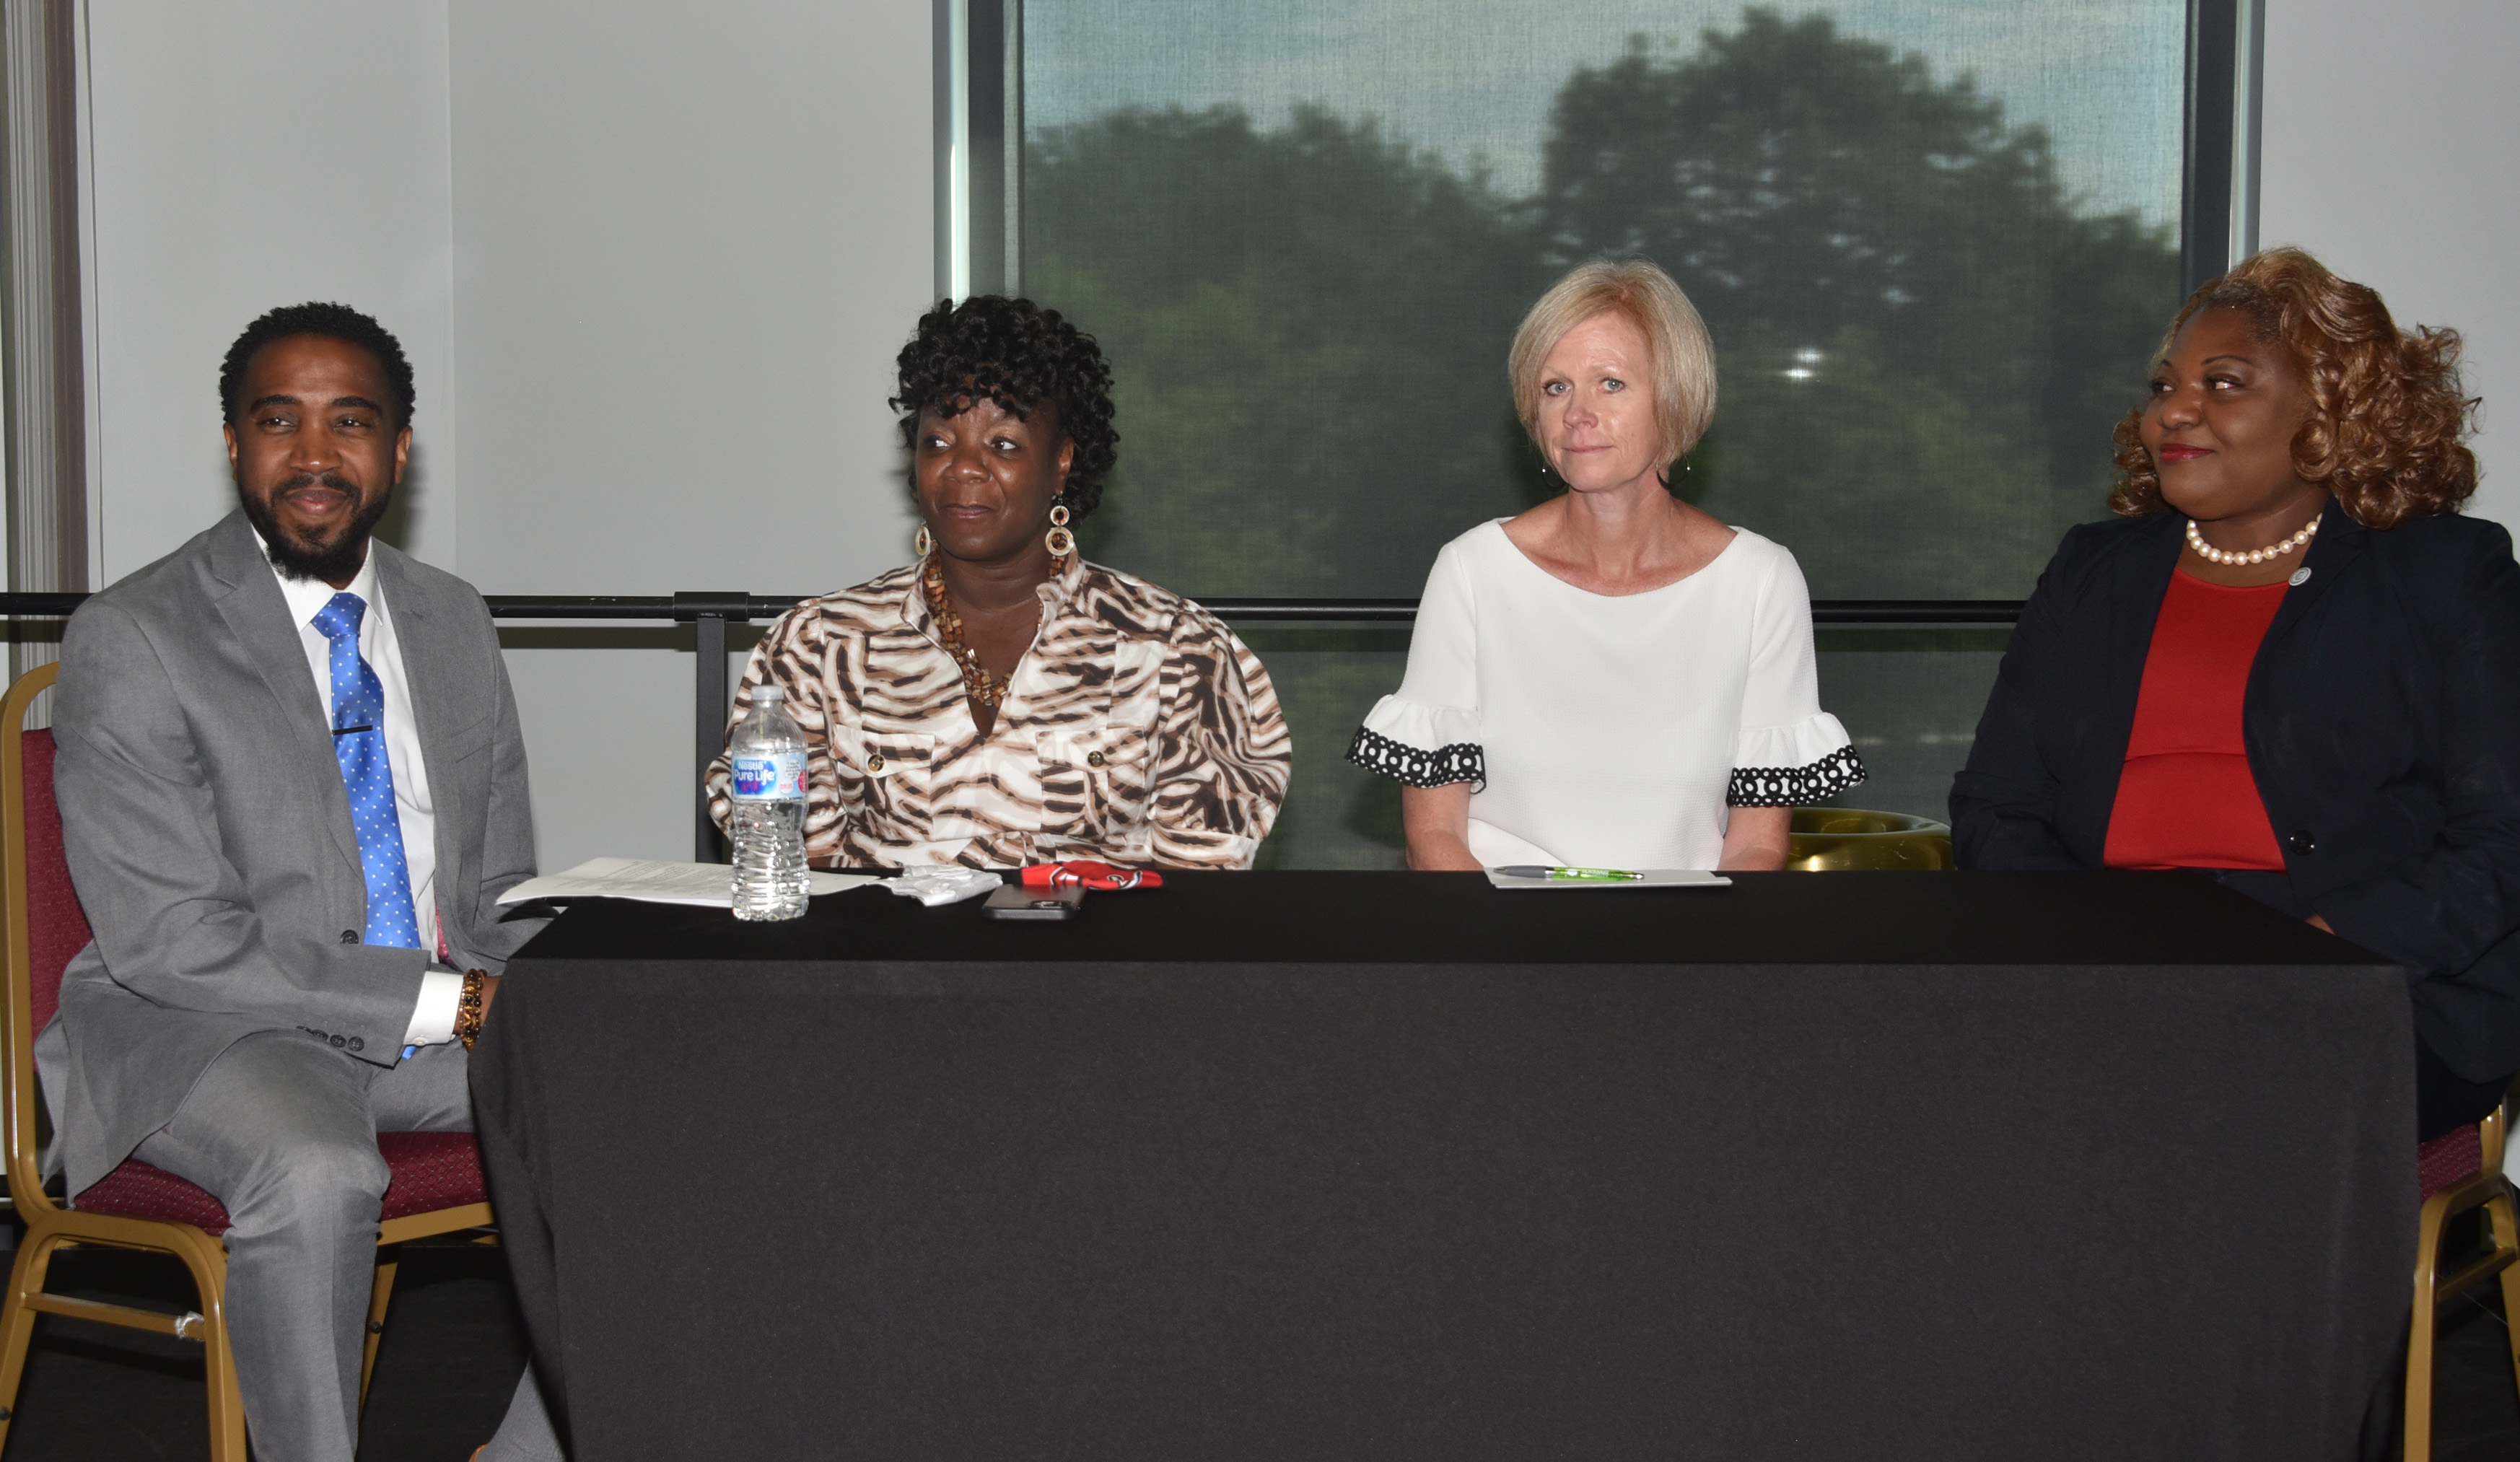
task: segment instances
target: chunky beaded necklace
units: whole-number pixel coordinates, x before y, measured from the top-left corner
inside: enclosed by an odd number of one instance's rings
[[[2302,529],[2277,544],[2255,551],[2239,552],[2218,550],[2205,543],[2193,518],[2187,522],[2185,533],[2187,544],[2201,556],[2214,563],[2229,566],[2251,565],[2280,557],[2310,543],[2318,529],[2319,517],[2313,517]]]
[[[1011,687],[1011,683],[998,681],[978,660],[976,652],[965,642],[962,618],[952,606],[946,589],[939,556],[930,554],[922,572],[922,592],[945,649],[960,671],[973,704],[993,709],[1002,704]],[[1054,577],[1064,569],[1067,555],[1058,554],[1051,560]]]
[[[993,709],[1001,705],[1009,690],[1008,683],[998,681],[977,659],[976,651],[965,644],[962,619],[950,603],[938,555],[929,555],[922,576],[922,591],[944,646],[962,674],[969,698],[976,705]]]

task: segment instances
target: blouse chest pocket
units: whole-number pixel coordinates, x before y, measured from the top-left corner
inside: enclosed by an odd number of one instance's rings
[[[1043,797],[1043,831],[1086,836],[1108,834],[1145,820],[1151,778],[1150,739],[1141,728],[1105,724],[1043,728],[1034,732]]]
[[[937,738],[927,733],[877,731],[859,725],[831,726],[827,737],[840,803],[851,812],[867,817],[869,828],[886,841],[926,837],[928,780]]]

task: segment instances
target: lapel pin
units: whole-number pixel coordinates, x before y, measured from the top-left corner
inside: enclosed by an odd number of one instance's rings
[[[2299,587],[2308,581],[2312,575],[2312,570],[2306,566],[2295,571],[2288,580],[2289,585],[2293,587]]]

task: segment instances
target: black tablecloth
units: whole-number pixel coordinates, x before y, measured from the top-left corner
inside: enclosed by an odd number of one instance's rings
[[[1494,892],[1477,875],[1284,872],[1177,876],[1162,892],[1094,896],[1073,924],[1011,924],[865,890],[819,899],[803,921],[751,927],[718,911],[600,902],[569,909],[513,963],[472,1066],[482,1146],[538,1363],[585,1462],[615,1458],[2344,1457],[2405,1322],[2415,1206],[2409,1017],[2403,977],[2384,961],[2187,874],[1751,875],[1721,891]]]

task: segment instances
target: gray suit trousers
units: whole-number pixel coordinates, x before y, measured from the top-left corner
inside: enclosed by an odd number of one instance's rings
[[[351,1462],[358,1432],[358,1388],[382,1197],[390,1174],[375,1143],[378,1131],[453,1131],[472,1129],[465,1050],[453,1044],[427,1047],[391,1068],[358,1059],[298,1032],[263,1032],[238,1041],[204,1072],[164,1128],[143,1139],[135,1155],[214,1194],[229,1211],[226,1314],[252,1449],[262,1462]],[[561,1454],[529,1369],[484,1462],[538,1462]]]

